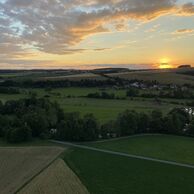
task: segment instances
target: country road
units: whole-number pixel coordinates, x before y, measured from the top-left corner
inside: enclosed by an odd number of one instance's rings
[[[138,159],[150,161],[166,164],[182,167],[190,168],[194,169],[194,165],[187,164],[181,163],[170,161],[158,159],[153,158],[130,154],[119,152],[113,151],[102,149],[92,147],[83,145],[76,144],[68,142],[59,141],[55,140],[50,140],[50,142],[51,142],[64,145],[68,146],[75,147],[88,150],[100,152],[114,155],[121,156],[125,157]]]

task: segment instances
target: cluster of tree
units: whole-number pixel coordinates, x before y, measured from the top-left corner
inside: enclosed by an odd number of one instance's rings
[[[38,99],[34,97],[29,99],[25,99],[14,101],[8,101],[4,104],[0,103],[0,137],[4,138],[10,142],[18,142],[27,141],[33,137],[38,137],[45,138],[49,136],[51,128],[56,128],[57,124],[64,118],[64,113],[60,108],[57,103],[53,103],[45,99]]]
[[[193,92],[190,90],[184,90],[184,91],[180,89],[174,89],[170,91],[160,91],[160,93],[156,94],[158,93],[144,93],[140,96],[142,97],[147,98],[165,98],[180,99],[192,99],[194,96]]]
[[[6,87],[0,87],[0,93],[3,94],[20,94],[20,90],[18,88]]]
[[[128,68],[99,68],[101,69],[97,69],[91,70],[92,73],[97,74],[106,74],[119,73],[125,72],[129,72],[133,71],[128,69]]]
[[[194,120],[191,114],[184,109],[175,108],[166,115],[163,115],[161,111],[155,110],[151,114],[141,113],[134,111],[127,110],[120,114],[118,116],[115,120],[107,122],[107,123],[100,125],[93,115],[87,115],[82,117],[77,113],[73,113],[65,114],[64,121],[60,122],[57,128],[56,132],[53,136],[53,138],[66,141],[89,141],[96,140],[100,138],[104,139],[108,138],[126,136],[137,134],[146,133],[161,133],[165,134],[188,135],[194,135]]]
[[[164,98],[168,98],[183,99],[192,99],[194,96],[193,90],[192,92],[190,89],[187,89],[177,88],[166,92],[162,91],[159,93],[158,97]]]
[[[128,110],[120,114],[119,115],[115,121],[112,121],[102,125],[100,135],[104,138],[126,136],[134,134],[145,133],[162,133],[166,134],[187,135],[194,135],[194,121],[192,121],[192,117],[191,117],[190,113],[189,113],[183,109],[178,108],[171,111],[166,115],[163,116],[162,112],[158,111],[154,111],[150,114],[142,113],[138,113],[135,111],[130,111]]]
[[[66,113],[64,119],[60,122],[59,123],[57,127],[56,133],[54,133],[52,137],[58,139],[58,140],[73,141],[89,141],[96,140],[98,139],[99,131],[99,125],[96,119],[92,114],[88,114],[83,117],[81,117],[79,113]]]
[[[148,87],[150,87],[156,84],[160,84],[156,81],[150,81],[140,80],[134,79],[130,80],[117,77],[106,76],[108,77],[105,79],[99,80],[101,79],[92,79],[72,80],[68,80],[70,79],[64,80],[30,80],[32,79],[26,80],[27,79],[23,80],[6,80],[2,82],[0,82],[0,87],[13,87],[32,88],[52,88],[71,87],[112,87],[116,86],[121,87],[127,87],[132,84],[135,83],[143,84]]]
[[[126,96],[129,97],[138,97],[139,95],[139,90],[135,88],[132,87],[128,89],[126,93]]]
[[[190,71],[177,72],[177,74],[181,74],[185,75],[194,76],[194,71],[192,70],[188,70]]]
[[[66,141],[89,141],[96,140],[99,138],[107,138],[125,136],[142,133],[162,133],[166,134],[189,135],[194,136],[194,122],[192,110],[188,110],[180,108],[174,109],[164,116],[161,111],[154,111],[150,114],[127,110],[122,113],[113,121],[100,125],[97,120],[92,114],[88,114],[82,117],[79,113],[64,113],[57,103],[44,99],[38,99],[33,96],[31,98],[14,101],[8,101],[4,104],[0,103],[0,136],[10,142],[20,142],[27,141],[34,137],[45,138],[53,138]]]
[[[0,70],[0,74],[8,74],[21,73],[28,72],[28,70],[13,70],[15,69],[10,70],[6,69],[8,70],[4,69],[6,70],[2,69]]]
[[[152,98],[164,98],[181,99],[190,99],[194,98],[194,94],[190,89],[186,89],[184,90],[180,88],[173,89],[169,90],[161,90],[159,93],[155,92],[156,93],[148,92],[149,93],[145,92],[141,93],[140,94],[139,89],[137,89],[132,87],[127,90],[126,95],[128,97],[135,97]]]
[[[81,80],[77,80],[79,81],[73,80],[47,80],[37,81],[29,80],[21,81],[11,80],[7,80],[3,82],[0,83],[0,86],[5,87],[14,87],[33,88],[53,88],[72,87],[110,87],[118,84],[117,83],[115,80],[110,79],[102,80],[88,79],[85,79]]]
[[[186,105],[190,107],[194,107],[194,101],[189,101],[191,102],[187,102]]]

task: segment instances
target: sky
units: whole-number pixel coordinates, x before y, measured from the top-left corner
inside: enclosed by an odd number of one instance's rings
[[[149,68],[158,68],[175,67],[184,64],[189,64],[194,66],[194,0],[0,0],[0,69],[85,69],[89,69],[109,67],[120,67],[136,69]]]

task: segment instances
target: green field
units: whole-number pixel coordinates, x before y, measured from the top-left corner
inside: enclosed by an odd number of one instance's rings
[[[57,101],[61,106],[65,112],[79,112],[83,115],[89,113],[93,113],[96,117],[98,119],[103,122],[114,119],[116,118],[118,114],[126,110],[126,109],[135,110],[139,112],[150,112],[156,109],[163,111],[165,113],[169,112],[173,108],[180,106],[181,105],[172,104],[171,101],[182,102],[185,101],[179,100],[166,99],[164,103],[158,104],[154,99],[136,98],[130,99],[130,98],[119,100],[94,99],[83,97],[88,95],[90,93],[105,91],[109,93],[113,93],[119,97],[126,97],[126,90],[121,90],[109,89],[103,90],[100,88],[61,88],[59,89],[53,89],[50,91],[43,89],[21,89],[21,94],[13,95],[4,94],[0,94],[0,99],[3,103],[8,100],[17,100],[17,99],[30,97],[29,92],[36,92],[38,97],[43,97],[47,96],[51,101]]]
[[[128,193],[137,194],[148,194],[152,193],[163,194],[179,194],[186,193],[188,194],[193,193],[194,189],[194,180],[193,182],[194,169],[165,164],[149,161],[131,158],[88,150],[85,150],[77,148],[72,148],[64,155],[64,159],[77,174],[92,194],[124,194]],[[185,137],[162,135],[149,135],[145,136],[136,136],[124,139],[105,141],[107,142],[98,142],[87,144],[87,145],[103,149],[132,154],[179,162],[181,163],[194,164],[194,139]]]
[[[82,150],[77,148],[70,151],[64,155],[64,159],[79,177],[86,186],[91,194],[129,194],[127,193],[136,194],[181,194],[185,193],[189,194],[193,194],[194,188],[194,182],[193,178],[194,174],[194,169],[185,168],[153,162],[129,158],[103,153],[86,150]]]
[[[121,97],[125,97],[126,95],[126,89],[122,89],[118,90],[109,88],[107,89],[95,87],[89,87],[91,88],[83,87],[84,88],[78,87],[70,87],[66,88],[62,88],[52,89],[49,91],[47,91],[43,89],[32,89],[30,90],[36,92],[40,95],[44,95],[49,94],[55,96],[59,95],[59,93],[61,97],[65,97],[70,96],[75,97],[86,96],[90,93],[101,92],[114,93],[116,96]]]
[[[176,106],[172,105],[166,104],[159,105],[152,101],[146,101],[132,100],[134,101],[128,100],[114,100],[94,99],[80,98],[77,98],[73,99],[66,99],[62,100],[59,102],[62,106],[66,113],[67,112],[80,112],[83,114],[89,113],[93,113],[100,121],[105,121],[113,119],[115,119],[117,115],[127,109],[139,111],[137,112],[151,112],[151,111],[156,109],[161,110],[165,113],[169,111],[174,107]]]
[[[92,146],[104,149],[115,151],[132,154],[137,155],[145,156],[154,158],[167,160],[190,164],[194,164],[194,138],[166,135],[147,135],[143,136],[132,136],[128,138],[125,139],[115,140],[103,142],[94,143],[90,144]]]

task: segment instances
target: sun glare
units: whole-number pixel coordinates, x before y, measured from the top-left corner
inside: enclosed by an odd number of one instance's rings
[[[161,58],[160,61],[161,64],[165,64],[170,62],[170,59],[168,58]]]
[[[160,59],[159,68],[162,69],[172,68],[172,65],[170,63],[170,59],[165,57],[166,58],[162,58]]]

